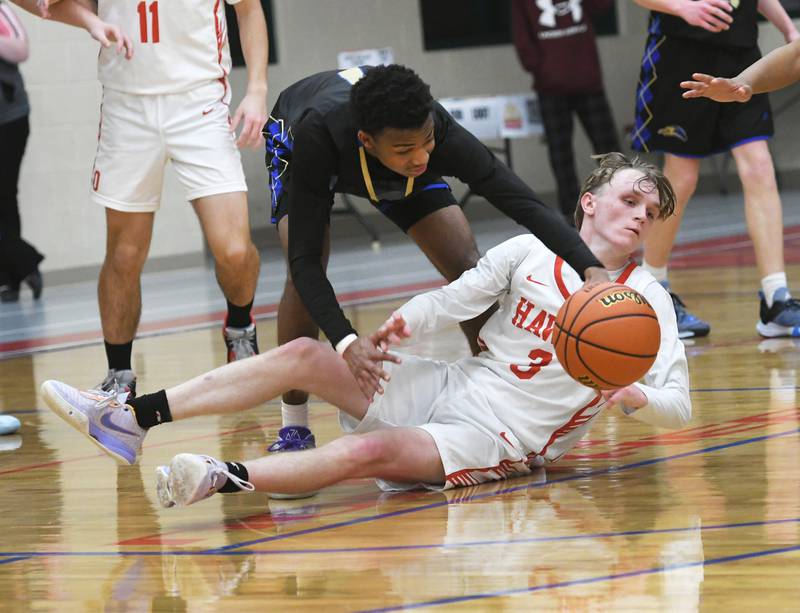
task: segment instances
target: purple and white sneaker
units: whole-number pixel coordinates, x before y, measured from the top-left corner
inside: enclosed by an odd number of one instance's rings
[[[116,460],[121,465],[134,465],[141,453],[142,443],[147,431],[139,426],[131,407],[120,402],[116,391],[90,390],[84,392],[59,381],[49,380],[43,383],[41,389],[43,397],[49,408],[77,430],[86,436],[103,451]]]
[[[268,453],[275,453],[294,452],[312,449],[316,447],[314,435],[308,427],[300,426],[285,426],[280,429],[278,435],[278,439],[267,448]],[[271,492],[267,495],[273,499],[301,499],[310,497],[316,495],[316,491],[315,491],[288,494]]]

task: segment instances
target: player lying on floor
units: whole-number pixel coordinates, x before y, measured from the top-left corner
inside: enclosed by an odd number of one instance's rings
[[[650,424],[665,427],[682,427],[691,416],[687,365],[669,294],[630,258],[657,219],[671,215],[675,195],[659,169],[614,152],[603,157],[582,188],[576,220],[581,235],[614,279],[641,292],[656,310],[662,330],[658,357],[642,383],[602,393],[576,383],[563,369],[553,353],[552,334],[554,316],[568,295],[583,285],[579,275],[531,235],[518,236],[490,250],[475,267],[445,287],[413,298],[396,312],[369,338],[383,353],[382,388],[372,401],[365,398],[347,365],[328,343],[299,338],[264,354],[224,366],[175,387],[121,403],[114,395],[79,390],[57,381],[44,382],[43,393],[48,406],[121,463],[135,464],[148,429],[168,421],[197,416],[242,411],[279,396],[286,389],[303,389],[340,408],[340,423],[348,434],[316,449],[227,463],[204,455],[181,454],[157,470],[159,501],[165,506],[192,504],[215,493],[255,490],[290,494],[315,490],[351,478],[376,478],[381,489],[447,488],[528,474],[532,467],[558,459],[581,439],[602,409],[618,403],[625,413]],[[428,335],[443,326],[474,317],[496,301],[501,305],[481,330],[482,354],[451,363],[386,352],[404,338]]]

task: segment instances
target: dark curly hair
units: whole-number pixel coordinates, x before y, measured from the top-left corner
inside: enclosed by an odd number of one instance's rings
[[[412,129],[420,128],[428,118],[432,110],[433,102],[429,87],[412,69],[396,64],[372,67],[366,73],[351,89],[350,102],[353,109],[358,128],[375,136],[385,128]]]

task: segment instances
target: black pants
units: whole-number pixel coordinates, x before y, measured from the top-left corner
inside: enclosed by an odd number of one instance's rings
[[[580,190],[576,169],[573,146],[573,113],[577,115],[589,139],[596,154],[620,151],[620,145],[610,108],[604,92],[594,94],[567,95],[563,96],[539,95],[539,101],[547,142],[550,165],[556,181],[559,206],[563,214],[571,220],[575,210]]]
[[[37,268],[43,257],[35,248],[21,238],[21,228],[17,197],[17,187],[20,168],[29,133],[28,116],[0,125],[0,188],[0,285],[18,286],[23,279]]]

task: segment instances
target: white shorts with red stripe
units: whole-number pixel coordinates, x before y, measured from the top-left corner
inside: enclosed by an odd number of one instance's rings
[[[409,355],[401,355],[402,364],[384,363],[384,369],[391,373],[391,380],[382,396],[377,394],[361,422],[344,412],[339,413],[340,424],[346,432],[358,434],[391,427],[419,427],[429,433],[434,440],[443,464],[446,476],[445,484],[412,484],[377,480],[378,486],[385,491],[392,491],[425,488],[435,490],[443,490],[459,486],[465,486],[530,474],[532,466],[539,466],[538,458],[529,458],[520,443],[503,423],[495,416],[490,403],[503,402],[501,398],[486,396],[493,391],[476,380],[476,372],[468,372],[474,368],[484,370],[477,360],[467,359],[454,363],[432,360]],[[490,377],[496,376],[486,371]]]
[[[137,95],[104,88],[97,152],[92,173],[92,200],[106,207],[127,212],[151,212],[159,209],[166,163],[171,162],[188,200],[219,194],[247,191],[240,155],[230,128],[229,106],[230,90],[222,81],[214,81],[183,93],[160,95]]]

